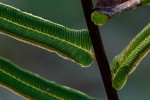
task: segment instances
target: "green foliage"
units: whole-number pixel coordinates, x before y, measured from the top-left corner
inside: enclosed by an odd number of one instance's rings
[[[114,88],[119,90],[120,89],[124,86],[127,80],[129,74],[132,73],[137,66],[140,62],[144,56],[146,56],[149,51],[150,45],[150,24],[142,30],[130,43],[126,48],[126,49],[122,51],[119,55],[115,57],[111,64],[111,72],[113,77],[112,78],[112,84]],[[100,26],[104,24],[109,20],[108,15],[110,18],[114,16],[122,13],[129,10],[139,7],[139,6],[148,5],[150,4],[150,0],[126,0],[128,1],[117,3],[115,4],[117,5],[106,7],[105,6],[103,7],[102,8],[101,3],[97,2],[96,9],[92,14],[91,20],[92,18],[92,20],[95,24]]]
[[[72,89],[68,87],[62,86],[58,84],[51,81],[49,81],[37,75],[23,69],[19,67],[13,63],[8,60],[4,58],[0,57],[0,84],[7,87],[8,88],[14,91],[20,95],[29,98],[27,99],[50,100],[93,100],[95,99],[83,93],[76,90]]]
[[[21,11],[13,7],[0,3],[0,32],[3,34],[13,38],[33,45],[47,50],[50,51],[56,52],[58,54],[62,57],[73,61],[79,64],[84,67],[88,66],[92,63],[94,56],[92,49],[91,40],[90,42],[89,34],[87,30],[77,30],[71,29],[66,27],[52,22],[30,14]],[[0,85],[1,85],[10,89],[22,96],[23,96],[29,99],[50,100],[93,100],[95,99],[83,93],[68,87],[62,86],[56,83],[44,79],[37,75],[27,71],[19,67],[8,60],[4,58],[0,57]]]
[[[150,5],[150,0],[140,0],[143,6],[144,5]]]
[[[4,4],[0,3],[0,30],[2,33],[3,34],[11,37],[24,42],[34,45],[47,50],[55,52],[64,58],[69,59],[81,65],[82,66],[88,66],[92,63],[94,56],[92,52],[92,47],[88,32],[87,30],[78,30],[70,29],[61,25],[57,24],[47,20],[28,14],[17,9]]]
[[[95,23],[94,24],[101,26],[105,24],[105,22],[106,24],[109,19],[107,15],[99,13],[98,11],[94,11],[91,16],[91,20]]]
[[[83,67],[87,67],[92,63],[94,58],[94,54],[92,51],[92,46],[89,35],[88,30],[84,29],[78,30],[71,29],[61,25],[27,13],[19,10],[13,7],[0,3],[0,30],[1,34],[3,34],[18,40],[41,48],[50,51],[54,52],[66,59],[68,59],[79,64]],[[8,88],[12,90],[20,95],[30,99],[51,100],[95,100],[95,99],[83,93],[78,91],[58,84],[47,80],[37,75],[27,71],[19,67],[8,60],[4,58],[0,57],[0,85]],[[134,38],[126,48],[125,50],[121,52],[118,56],[115,57],[111,64],[111,71],[113,76],[112,80],[112,84],[114,88],[119,90],[124,86],[127,80],[128,75],[133,72],[144,56],[149,52],[150,44],[150,24]],[[118,5],[101,9],[102,11],[95,10],[91,15],[91,19],[95,24],[100,26],[105,24],[112,17],[117,14],[119,14],[129,9],[132,9],[140,5],[149,5],[150,0],[140,0],[142,1],[135,0],[135,2],[129,1],[123,3]],[[128,6],[126,5],[132,3]]]
[[[116,56],[112,62],[111,66],[111,70],[113,77],[113,87],[116,89],[121,89],[123,87],[127,80],[129,74],[133,72],[142,59],[143,58],[148,54],[150,47],[150,24],[148,24],[137,36],[133,39],[125,49],[126,50],[124,50],[117,56]]]

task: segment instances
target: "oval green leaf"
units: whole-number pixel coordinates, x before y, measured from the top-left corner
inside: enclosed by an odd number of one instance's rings
[[[91,16],[91,19],[95,25],[101,26],[108,22],[109,19],[107,15],[99,13],[98,11],[94,11]]]

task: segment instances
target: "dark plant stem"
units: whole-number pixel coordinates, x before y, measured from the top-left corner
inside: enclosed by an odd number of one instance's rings
[[[123,1],[125,0],[97,0],[97,6],[106,7],[114,6],[115,5],[122,2]]]
[[[85,16],[88,28],[90,35],[94,50],[96,57],[96,59],[98,63],[100,71],[103,81],[105,88],[107,94],[108,100],[119,100],[117,92],[112,86],[112,81],[111,77],[112,79],[111,72],[109,66],[109,65],[106,55],[103,44],[100,33],[98,26],[95,25],[91,20],[91,15],[93,8],[92,0],[81,0]]]

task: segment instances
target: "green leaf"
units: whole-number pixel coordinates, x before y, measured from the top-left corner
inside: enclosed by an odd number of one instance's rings
[[[95,99],[81,92],[70,88],[65,86],[62,86],[54,82],[50,81],[47,80],[37,75],[23,69],[19,67],[13,63],[8,60],[4,58],[0,57],[0,85],[4,86],[12,90],[18,94],[25,97],[25,98],[37,100],[95,100]]]
[[[94,11],[91,16],[91,20],[93,21],[95,25],[97,25],[101,26],[108,22],[109,18],[108,19],[108,15],[102,14],[97,11]]]
[[[148,24],[137,36],[133,39],[125,49],[125,50],[122,51],[119,55],[115,57],[111,64],[111,70],[113,77],[113,87],[116,89],[121,89],[125,84],[127,80],[129,74],[133,72],[142,59],[149,53],[150,47],[150,24]]]
[[[150,0],[140,0],[142,5],[150,5]]]
[[[71,29],[61,25],[55,23],[27,13],[21,11],[13,7],[0,3],[0,29],[1,33],[8,36],[21,41],[28,43],[33,45],[56,53],[62,57],[73,61],[81,65],[82,66],[88,66],[92,63],[94,56],[94,55],[92,51],[92,47],[88,31],[86,30],[77,30]]]

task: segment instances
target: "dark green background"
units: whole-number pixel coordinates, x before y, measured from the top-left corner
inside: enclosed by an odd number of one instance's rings
[[[78,65],[72,62],[59,57],[58,55],[18,41],[2,35],[0,35],[0,55],[9,59],[18,65],[24,68],[40,75],[48,79],[56,82],[60,84],[65,85],[77,89],[86,93],[101,100],[107,100],[106,95],[104,88],[97,65],[95,61],[89,68],[82,68]],[[86,25],[80,0],[0,0],[0,2],[16,7],[23,11],[31,13],[34,15],[40,16],[44,18],[61,24],[71,28],[77,29],[81,29],[86,28]],[[130,11],[121,15],[115,17],[107,23],[107,24],[100,28],[106,51],[109,61],[110,62],[118,53],[122,51],[129,42],[136,34],[140,32],[140,30],[150,22],[150,7],[146,6],[145,7],[141,7],[135,10]],[[150,97],[150,56],[147,56],[140,64],[137,69],[129,78],[126,85],[122,90],[118,91],[120,100],[148,100]],[[7,90],[3,88],[0,88],[0,100],[24,100],[24,99]]]

